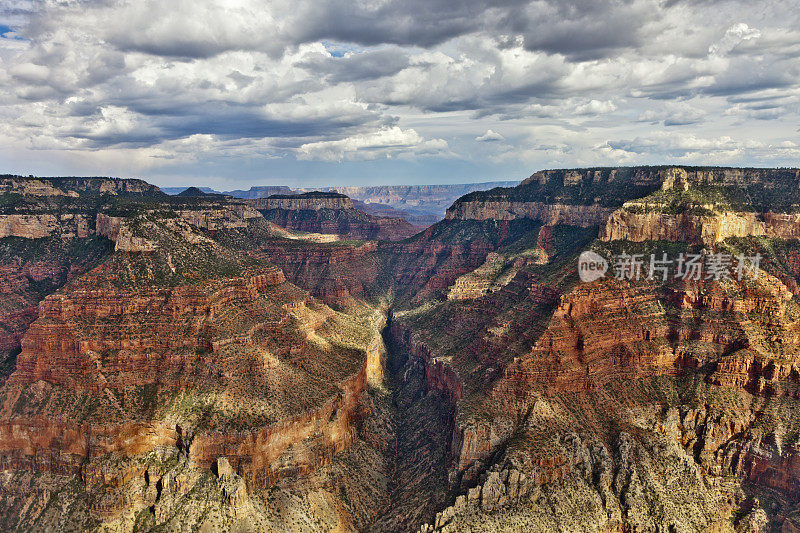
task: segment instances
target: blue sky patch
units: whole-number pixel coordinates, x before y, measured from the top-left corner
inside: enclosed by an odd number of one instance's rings
[[[322,41],[322,43],[326,49],[333,57],[340,58],[349,52],[358,52],[364,50],[361,48],[356,46],[337,43],[326,41]]]
[[[8,39],[21,40],[25,40],[19,36],[14,34],[17,30],[10,26],[0,23],[0,38]]]

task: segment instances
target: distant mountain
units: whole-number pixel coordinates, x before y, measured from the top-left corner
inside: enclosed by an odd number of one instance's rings
[[[248,204],[259,211],[267,220],[286,229],[307,232],[339,235],[354,239],[364,239],[401,240],[415,235],[420,229],[401,217],[393,218],[372,215],[364,209],[356,208],[353,201],[346,195],[330,191],[311,191],[306,193],[292,194],[278,194],[265,198],[248,199]]]
[[[495,181],[482,183],[419,185],[347,186],[310,188],[292,188],[280,185],[254,186],[247,190],[240,189],[221,192],[208,187],[193,187],[205,193],[224,194],[243,199],[252,199],[267,198],[274,195],[286,195],[314,191],[335,192],[347,195],[354,200],[356,208],[375,216],[402,218],[416,226],[427,227],[443,219],[448,208],[460,197],[473,192],[484,191],[500,187],[515,187],[520,181]],[[166,187],[160,190],[171,195],[182,193],[187,189],[176,187]]]
[[[446,211],[457,199],[466,194],[477,191],[483,191],[499,187],[512,187],[518,185],[519,181],[499,181],[492,182],[460,184],[418,185],[399,185],[352,187],[334,187],[327,189],[348,195],[353,199],[362,202],[371,209],[378,210],[389,207],[413,224],[420,226],[429,226],[443,219]]]
[[[237,190],[227,191],[224,193],[237,198],[246,199],[251,199],[266,198],[273,195],[280,194],[291,194],[297,192],[287,186],[255,186],[247,190]]]
[[[190,189],[197,189],[205,193],[222,194],[220,191],[217,191],[212,188],[208,187],[161,187],[161,191],[169,195],[178,195]]]
[[[356,201],[356,208],[377,216],[401,217],[417,226],[429,226],[444,218],[446,210],[460,197],[471,192],[488,190],[499,187],[512,187],[518,185],[519,181],[497,181],[480,183],[425,185],[393,185],[352,187],[348,186],[292,189],[286,186],[260,186],[252,187],[248,190],[234,190],[223,193],[239,198],[248,199],[264,198],[277,194],[290,194],[294,192],[304,192],[317,190],[342,193]]]
[[[209,192],[205,192],[197,187],[190,187],[178,194],[177,196],[182,197],[195,197],[210,196],[214,196],[214,194]]]

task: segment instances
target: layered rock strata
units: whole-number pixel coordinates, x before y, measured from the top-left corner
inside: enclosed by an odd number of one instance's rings
[[[372,240],[373,239],[398,240],[413,236],[419,229],[400,218],[391,218],[374,216],[355,209],[351,199],[341,194],[313,192],[299,195],[277,195],[267,198],[248,200],[249,205],[260,211],[267,220],[289,230],[317,233],[335,234],[347,238]]]
[[[0,177],[0,194],[15,194],[37,196],[60,196],[77,197],[82,194],[100,195],[105,194],[125,196],[163,196],[159,188],[140,179],[127,179],[103,177],[58,177],[40,178],[6,175]]]
[[[553,225],[562,224],[583,227],[589,227],[602,224],[611,212],[611,209],[597,205],[582,206],[578,205],[552,204],[542,202],[486,201],[465,202],[457,203],[447,211],[446,220],[514,220],[522,218],[526,218],[538,221],[546,225]]]
[[[601,230],[600,238],[605,241],[622,240],[637,242],[656,240],[679,242],[691,242],[696,244],[713,245],[731,237],[763,236],[768,238],[789,239],[800,239],[800,214],[792,213],[761,213],[735,212],[706,215],[685,214],[667,214],[659,212],[647,212],[641,213],[631,210],[632,206],[623,208],[612,213]]]

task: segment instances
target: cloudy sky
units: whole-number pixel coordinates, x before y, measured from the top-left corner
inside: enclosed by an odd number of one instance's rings
[[[142,177],[160,185],[197,184],[225,188],[265,184],[305,185],[464,182],[524,178],[537,169],[570,166],[676,163],[766,166],[800,166],[800,12],[796,0],[751,1],[677,0],[540,0],[536,1],[454,0],[0,0],[0,172],[43,175],[110,175]]]

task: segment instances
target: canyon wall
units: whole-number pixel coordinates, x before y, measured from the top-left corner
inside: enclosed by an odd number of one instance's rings
[[[329,463],[335,455],[347,449],[356,440],[355,416],[368,383],[381,382],[383,349],[378,331],[364,349],[325,363],[319,351],[304,339],[303,331],[319,339],[342,327],[334,313],[286,283],[280,269],[274,268],[243,278],[225,278],[187,286],[134,291],[76,290],[47,297],[40,305],[39,317],[24,337],[16,371],[5,385],[7,393],[0,424],[0,466],[7,470],[66,475],[83,475],[90,486],[92,477],[104,471],[102,484],[120,486],[145,474],[144,469],[106,469],[103,465],[113,456],[117,461],[166,450],[185,455],[192,468],[209,471],[224,457],[236,475],[243,479],[248,492],[260,490],[287,476],[308,475]],[[277,391],[286,386],[284,401],[275,406],[281,414],[259,423],[235,414],[229,423],[201,429],[179,411],[164,418],[146,419],[127,403],[125,390],[157,387],[158,394],[194,394],[217,389],[225,384],[216,394],[233,397],[235,409],[249,410],[249,404],[235,399],[237,394],[260,396],[259,390]],[[48,411],[56,407],[57,398],[67,391],[120,410],[111,420],[99,415],[71,423],[76,404],[49,418],[27,412],[18,399],[35,390]],[[105,520],[118,516],[127,506],[121,503],[97,511]],[[267,382],[259,388],[249,381],[254,366]],[[298,371],[314,381],[309,385],[293,384]],[[299,365],[291,371],[289,363]]]
[[[164,196],[158,187],[139,179],[99,177],[42,177],[38,178],[7,175],[0,177],[0,194],[16,194],[36,196],[62,196],[77,197],[84,194],[93,195],[108,194],[112,195],[141,197],[148,196]]]
[[[657,240],[687,242],[698,244],[713,245],[730,237],[764,236],[768,238],[791,239],[800,238],[800,213],[772,213],[724,212],[706,216],[685,213],[681,214],[667,214],[659,212],[650,212],[640,213],[623,208],[612,213],[601,230],[600,237],[603,241],[624,240],[638,242]]]
[[[701,196],[717,191],[715,197],[727,204],[728,214],[722,213],[723,220],[704,220],[698,216],[683,223],[690,232],[693,226],[718,225],[704,230],[710,235],[718,235],[721,240],[727,235],[742,235],[753,229],[758,232],[757,219],[762,212],[767,228],[774,222],[779,229],[774,236],[795,235],[786,226],[792,222],[780,219],[779,214],[791,214],[799,199],[798,187],[800,180],[797,169],[737,169],[706,167],[623,167],[611,168],[546,170],[535,173],[516,188],[471,193],[459,199],[448,210],[447,219],[502,219],[531,218],[549,225],[564,224],[581,226],[604,225],[609,215],[627,201],[642,198],[659,191],[695,191]],[[629,234],[643,241],[648,235],[681,231],[681,212],[672,217],[659,218],[665,205],[650,206],[657,214],[644,213],[645,219],[637,220],[634,214],[618,215],[605,232],[609,238]],[[626,233],[620,228],[626,224],[649,226],[654,229],[641,229],[642,235],[636,235],[636,229]],[[647,211],[646,199],[632,202]],[[667,226],[664,230],[656,228],[661,221]]]
[[[275,224],[287,229],[304,232],[334,234],[347,238],[362,239],[400,240],[418,233],[418,228],[399,218],[389,218],[374,216],[355,209],[352,200],[346,196],[334,193],[316,193],[312,192],[299,195],[276,196],[246,201],[253,207],[259,210],[266,219]]]
[[[645,167],[542,171],[517,188],[471,194],[453,205],[447,219],[399,243],[328,240],[276,229],[245,204],[206,199],[144,207],[138,213],[100,212],[83,237],[48,228],[68,221],[30,222],[24,244],[70,246],[113,241],[116,251],[86,274],[67,261],[7,260],[1,267],[0,294],[40,294],[0,309],[0,322],[34,323],[1,341],[11,347],[22,338],[15,371],[0,389],[0,502],[8,511],[0,526],[28,525],[16,513],[80,514],[108,527],[145,529],[190,519],[209,528],[245,523],[268,531],[264,517],[288,516],[276,530],[308,525],[309,529],[435,530],[570,529],[743,529],[756,519],[791,532],[800,491],[797,407],[800,396],[799,216],[791,210],[789,187],[799,179],[796,170]],[[647,242],[665,239],[711,246],[732,235],[744,251],[769,249],[772,260],[758,280],[631,282],[609,279],[579,284],[575,265],[582,250],[610,253],[621,239]],[[351,228],[364,222],[350,209],[288,204],[274,210],[289,227],[344,229],[328,212],[345,213]],[[741,196],[720,187],[754,187],[789,198],[774,209],[742,208]],[[379,332],[384,311],[390,315],[385,337],[395,350],[387,355]],[[15,239],[4,239],[8,258],[20,256]],[[391,388],[382,383],[384,369],[392,373]],[[59,279],[58,289],[38,282]]]
[[[95,234],[108,237],[115,241],[126,216],[110,216],[104,213],[95,213],[91,211],[69,213],[61,213],[55,210],[53,212],[17,214],[0,214],[0,238],[9,237],[18,237],[28,239],[38,239],[55,236],[65,239],[83,238]],[[260,217],[258,212],[245,204],[232,203],[225,205],[213,205],[194,207],[177,206],[174,211],[179,218],[194,226],[211,231],[228,228],[246,228],[249,219]]]
[[[588,227],[603,224],[612,210],[598,205],[575,205],[549,204],[541,202],[487,201],[463,201],[455,204],[447,211],[446,220],[514,220],[522,218],[526,218],[539,221],[546,225],[562,224],[583,227]]]
[[[620,167],[616,168],[606,167],[583,169],[561,169],[545,170],[534,173],[520,184],[522,188],[535,183],[542,185],[556,181],[566,186],[595,183],[616,183],[623,187],[638,186],[654,186],[659,187],[666,183],[668,188],[676,181],[684,180],[694,185],[734,186],[741,187],[756,185],[763,185],[767,188],[785,187],[787,183],[800,181],[800,169],[705,167],[679,166],[640,166],[638,167]]]
[[[354,209],[352,200],[347,196],[336,194],[321,194],[308,193],[303,195],[276,195],[266,198],[261,198],[248,200],[248,204],[255,209],[262,210],[279,209],[292,211],[329,209],[336,210]]]
[[[227,306],[251,307],[260,290],[284,282],[283,274],[278,268],[248,278],[232,278],[203,284],[141,291],[79,290],[48,296],[39,304],[38,320],[34,322],[23,339],[15,373],[10,377],[10,383],[31,383],[41,380],[79,390],[98,390],[106,386],[120,387],[141,385],[164,379],[187,364],[184,357],[198,357],[207,362],[213,344],[221,342],[228,334],[214,326],[214,316]],[[102,365],[113,378],[106,377],[97,367],[98,354],[109,354]],[[164,358],[164,352],[189,350],[189,355]],[[131,352],[140,354],[132,358]]]
[[[378,249],[377,243],[372,242],[350,245],[345,244],[305,243],[300,245],[282,240],[276,240],[272,242],[262,243],[249,255],[279,266],[290,281],[304,288],[327,303],[345,304],[354,297],[363,298],[368,289],[376,280],[379,274],[379,264],[374,255]]]
[[[65,239],[87,237],[92,231],[91,217],[85,214],[77,213],[66,213],[64,214],[16,214],[0,215],[0,238],[9,237],[19,237],[29,239],[37,239],[55,235]]]

